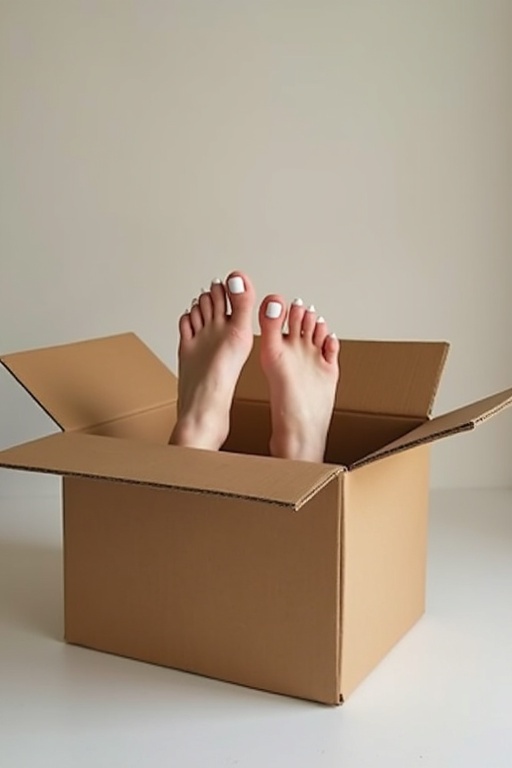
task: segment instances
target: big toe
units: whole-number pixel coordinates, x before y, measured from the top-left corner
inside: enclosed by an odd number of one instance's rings
[[[267,296],[262,302],[259,311],[259,320],[261,331],[261,349],[265,359],[272,358],[280,354],[283,342],[283,327],[286,316],[286,304],[283,298],[275,294]]]
[[[231,273],[226,280],[226,287],[232,311],[231,316],[231,321],[236,327],[244,328],[252,324],[252,313],[255,302],[255,293],[254,288],[249,278],[242,272],[236,271]]]

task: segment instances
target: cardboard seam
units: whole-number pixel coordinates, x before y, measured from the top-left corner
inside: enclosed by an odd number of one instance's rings
[[[337,685],[340,704],[343,701],[342,686],[343,633],[344,628],[343,613],[343,599],[345,584],[345,538],[344,533],[345,527],[344,523],[345,509],[345,476],[339,474],[338,493],[338,510],[339,508],[338,523],[339,559],[339,585],[338,608],[339,613],[338,630],[338,652],[337,675]]]
[[[340,466],[314,486],[302,497],[295,503],[294,508],[297,512],[324,488],[335,478],[336,478],[341,474],[346,471],[347,467]]]
[[[67,636],[68,628],[68,579],[67,575],[69,571],[69,555],[68,548],[66,544],[68,540],[67,535],[67,527],[68,525],[66,512],[68,508],[67,495],[68,492],[66,483],[64,481],[64,477],[60,477],[61,492],[60,496],[61,502],[62,548],[62,561],[61,565],[63,586],[63,637],[65,642],[68,642]]]
[[[433,390],[427,413],[427,418],[430,418],[433,409],[434,403],[439,387],[443,372],[449,352],[450,346],[448,342],[445,342],[445,345],[443,355],[439,363],[438,368],[436,372],[435,384]]]

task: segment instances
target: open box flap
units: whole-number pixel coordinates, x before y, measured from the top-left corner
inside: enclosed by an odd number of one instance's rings
[[[344,469],[328,465],[193,449],[174,446],[149,444],[133,440],[112,438],[72,432],[55,434],[0,452],[0,466],[55,474],[86,477],[235,497],[269,502],[298,510]]]
[[[346,411],[413,417],[427,417],[431,412],[449,347],[446,342],[386,341],[348,341],[341,341],[340,352],[340,378],[336,399],[336,409]]]
[[[340,346],[340,379],[336,396],[336,410],[343,411],[409,417],[426,418],[431,412],[449,347],[446,342],[382,341],[360,341],[342,340]],[[260,337],[256,337],[252,352],[242,371],[236,390],[235,396],[237,400],[256,401],[268,400],[268,387],[259,362]]]
[[[171,372],[134,333],[127,333],[118,335],[2,356],[1,362],[42,407],[61,429],[68,431],[78,431],[93,428],[106,423],[173,402],[177,396],[177,379]]]
[[[425,423],[379,450],[367,456],[351,465],[350,469],[370,463],[384,457],[461,432],[472,430],[479,423],[491,417],[503,409],[512,404],[512,388],[506,390],[425,422]]]

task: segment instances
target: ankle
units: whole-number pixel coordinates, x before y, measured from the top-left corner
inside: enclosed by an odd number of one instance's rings
[[[289,434],[281,434],[277,436],[274,433],[271,438],[269,447],[271,455],[278,458],[307,461],[321,463],[324,461],[325,448],[325,441],[308,438],[302,438],[297,435]]]
[[[169,443],[177,446],[197,448],[212,450],[219,450],[227,438],[229,431],[229,419],[223,420],[216,418],[214,425],[208,414],[197,416],[188,415],[183,417],[179,417],[174,428],[170,438]]]

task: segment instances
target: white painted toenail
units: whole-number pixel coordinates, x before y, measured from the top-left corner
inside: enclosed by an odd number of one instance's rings
[[[245,287],[244,282],[242,278],[238,276],[234,276],[228,280],[228,285],[229,291],[233,294],[240,294],[245,292]]]
[[[315,312],[316,310],[314,305],[310,305],[307,309],[307,312]]]
[[[200,290],[201,295],[209,292],[208,291],[208,290],[204,288],[201,288],[201,292]]]
[[[337,337],[335,333],[331,333],[330,335],[329,333],[329,338],[333,339],[337,339]]]
[[[317,318],[316,322],[317,324],[321,323],[325,323],[325,319],[321,316]]]
[[[222,280],[219,278],[214,278],[211,283],[213,285],[217,285],[222,283]]]
[[[266,306],[265,315],[267,318],[274,319],[279,318],[281,314],[282,310],[282,306],[279,302],[273,301],[269,301]]]
[[[301,298],[297,298],[293,300],[292,304],[295,306],[303,306],[303,301]]]

